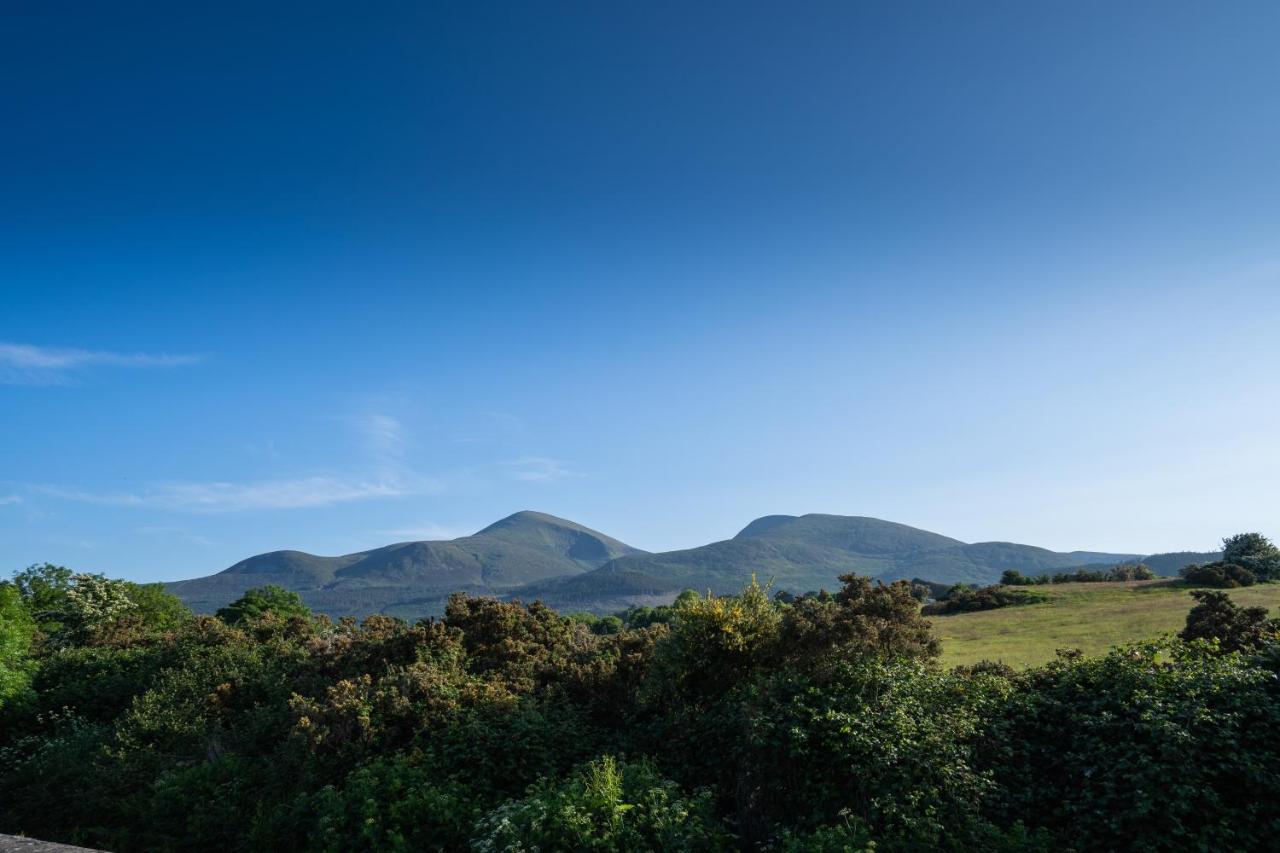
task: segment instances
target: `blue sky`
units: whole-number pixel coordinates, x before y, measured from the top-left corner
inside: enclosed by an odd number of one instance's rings
[[[208,574],[250,554],[287,547],[334,555],[407,539],[461,535],[524,507],[559,513],[653,551],[725,539],[759,514],[821,512],[882,516],[962,538],[1139,552],[1211,547],[1220,536],[1249,528],[1280,535],[1280,334],[1279,8],[1273,3],[385,4],[357,11],[349,4],[20,4],[0,21],[0,171],[0,560],[5,572],[44,559],[145,581]]]

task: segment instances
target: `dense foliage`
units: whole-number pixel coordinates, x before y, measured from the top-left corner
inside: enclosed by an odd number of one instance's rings
[[[921,612],[925,615],[945,615],[954,613],[973,612],[1034,603],[1043,600],[1042,596],[1022,590],[1013,590],[997,585],[979,588],[962,585],[956,585],[943,594],[937,601],[924,605]]]
[[[1156,579],[1157,575],[1151,568],[1141,563],[1128,563],[1117,565],[1105,570],[1078,569],[1074,571],[1027,576],[1015,569],[1004,570],[1000,583],[1007,586],[1025,586],[1070,583],[1124,582]]]
[[[1223,540],[1223,562],[1240,566],[1254,575],[1258,580],[1267,581],[1280,579],[1280,549],[1262,534],[1254,532],[1235,535]]]
[[[1191,584],[1221,588],[1234,588],[1251,586],[1258,581],[1254,573],[1237,564],[1218,561],[1214,563],[1189,565],[1180,570],[1180,576]]]
[[[1244,533],[1223,539],[1223,559],[1203,564],[1191,563],[1180,570],[1179,575],[1189,582],[1197,585],[1221,588],[1232,588],[1250,586],[1257,582],[1280,580],[1280,550],[1268,539],[1260,533]]]
[[[275,589],[252,590],[216,617],[194,616],[161,591],[44,565],[0,585],[0,830],[116,850],[788,850],[1267,850],[1280,826],[1280,741],[1277,624],[1215,592],[1200,591],[1185,634],[1092,659],[1067,654],[1048,666],[1018,674],[992,663],[946,672],[936,662],[939,649],[912,582],[880,583],[847,574],[836,593],[776,597],[754,582],[735,597],[684,593],[673,606],[631,609],[611,619],[561,615],[542,605],[454,595],[442,619],[409,624],[383,615],[332,623]]]
[[[1261,607],[1239,607],[1232,602],[1227,594],[1208,590],[1196,590],[1189,593],[1198,602],[1188,615],[1185,628],[1179,635],[1184,640],[1200,640],[1215,641],[1224,649],[1234,651],[1259,649],[1275,641],[1280,630],[1280,620],[1268,618],[1266,609]]]

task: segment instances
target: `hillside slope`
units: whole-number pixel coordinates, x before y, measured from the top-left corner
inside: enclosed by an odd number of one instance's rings
[[[584,573],[619,557],[644,553],[615,539],[570,521],[539,512],[525,511],[514,514],[470,536],[446,541],[403,542],[364,552],[334,557],[317,556],[297,551],[277,551],[248,558],[215,575],[165,584],[168,590],[179,596],[198,612],[210,612],[230,602],[251,587],[273,583],[298,592],[313,609],[333,616],[362,615],[379,612],[413,618],[437,611],[450,593],[499,594],[513,587],[556,577]]]
[[[986,611],[931,617],[934,629],[942,640],[943,664],[950,666],[994,659],[1022,669],[1051,660],[1057,649],[1076,648],[1089,655],[1104,653],[1108,648],[1181,630],[1194,602],[1187,593],[1192,588],[1177,580],[1165,580],[1119,583],[1091,583],[1036,586],[1035,593],[1046,597],[1043,603]],[[1280,584],[1266,584],[1226,591],[1237,604],[1280,609]]]
[[[1016,568],[1028,574],[1061,570],[1103,558],[1113,563],[1137,559],[1140,555],[1097,552],[1055,552],[1032,546],[1000,542],[971,544],[906,525],[867,517],[810,514],[802,516],[768,515],[750,523],[732,539],[690,549],[617,558],[590,573],[529,584],[511,593],[526,599],[540,598],[558,609],[607,612],[635,604],[650,604],[668,601],[684,587],[721,594],[736,592],[755,574],[763,581],[771,578],[775,588],[798,592],[837,587],[837,576],[849,572],[889,579],[920,577],[944,583],[994,583],[1005,569]]]

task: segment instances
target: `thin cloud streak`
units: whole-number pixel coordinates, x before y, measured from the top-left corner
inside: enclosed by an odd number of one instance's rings
[[[538,456],[527,456],[512,461],[509,465],[513,477],[519,480],[530,482],[554,482],[574,478],[579,478],[586,475],[569,469],[567,462],[555,458]]]
[[[427,540],[434,541],[451,540],[471,535],[475,532],[475,528],[464,528],[453,526],[428,523],[413,527],[373,531],[375,535],[405,541],[422,541]]]
[[[71,348],[54,348],[0,341],[0,384],[18,384],[39,385],[60,384],[76,371],[96,366],[130,368],[164,368],[194,364],[204,360],[201,356],[185,354],[164,354],[122,353]]]
[[[437,491],[439,487],[434,481],[423,480],[410,486],[400,482],[345,480],[327,477],[306,478],[262,481],[241,484],[225,482],[165,484],[139,493],[106,493],[49,486],[37,487],[40,492],[57,498],[107,506],[150,508],[181,512],[220,513],[250,510],[315,508],[356,501],[400,497]]]

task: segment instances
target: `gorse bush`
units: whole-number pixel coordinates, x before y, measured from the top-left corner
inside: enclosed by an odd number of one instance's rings
[[[1234,604],[1225,593],[1196,589],[1189,594],[1198,602],[1188,615],[1185,628],[1178,636],[1187,641],[1202,640],[1216,641],[1222,649],[1236,651],[1259,649],[1275,640],[1280,628],[1280,620],[1268,619],[1266,609],[1259,607],[1242,608]]]
[[[999,585],[979,588],[962,585],[956,585],[946,592],[941,599],[933,603],[924,605],[921,612],[925,615],[944,615],[954,613],[973,612],[1034,603],[1043,600],[1043,596],[1020,590],[1008,590]]]
[[[503,804],[484,817],[477,826],[471,849],[478,851],[543,850],[583,850],[726,851],[734,849],[732,838],[715,815],[709,791],[686,795],[675,783],[663,780],[649,764],[619,764],[613,756],[605,756],[579,769],[563,782],[545,780],[532,786],[525,798]]]
[[[1183,636],[1094,659],[1071,657],[1020,675],[994,662],[948,672],[937,666],[938,643],[920,607],[920,584],[844,576],[836,593],[776,596],[754,581],[736,597],[684,593],[674,605],[630,609],[613,620],[561,615],[541,605],[454,596],[441,619],[410,624],[383,616],[332,623],[271,588],[252,591],[214,617],[192,615],[163,591],[42,565],[0,587],[0,830],[118,851],[381,850],[1269,850],[1280,822],[1274,799],[1280,764],[1272,733],[1280,728],[1276,623],[1256,609],[1239,609],[1222,594],[1201,590]],[[997,593],[964,589],[954,595],[960,602]]]
[[[1218,562],[1207,564],[1191,564],[1180,570],[1180,576],[1189,583],[1220,588],[1232,588],[1252,586],[1258,580],[1254,573],[1234,563]]]

